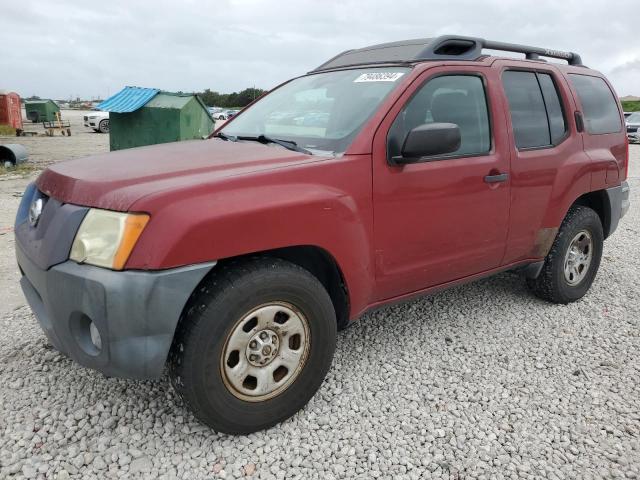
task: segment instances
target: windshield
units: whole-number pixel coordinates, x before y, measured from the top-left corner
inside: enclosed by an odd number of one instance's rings
[[[400,83],[400,79],[410,69],[401,67],[385,67],[348,70],[309,75],[295,79],[274,91],[257,102],[220,131],[228,137],[255,137],[262,136],[293,142],[298,146],[316,154],[330,154],[337,155],[343,153],[386,96]]]
[[[633,113],[626,119],[627,123],[640,123],[640,113]]]

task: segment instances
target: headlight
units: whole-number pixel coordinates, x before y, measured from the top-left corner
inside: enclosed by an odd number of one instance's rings
[[[149,216],[145,214],[137,214],[123,213],[97,209],[90,209],[83,220],[73,242],[69,259],[79,262],[117,270],[122,270],[141,233],[149,220]]]

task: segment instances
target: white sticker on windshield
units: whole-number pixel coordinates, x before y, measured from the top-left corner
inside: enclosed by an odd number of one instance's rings
[[[394,82],[402,76],[404,75],[404,72],[371,72],[367,73],[362,74],[354,80],[354,83],[367,82]]]

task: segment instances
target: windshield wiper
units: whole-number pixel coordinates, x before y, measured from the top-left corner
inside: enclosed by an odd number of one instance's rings
[[[299,147],[296,142],[290,140],[286,140],[278,139],[266,136],[262,134],[254,137],[252,136],[239,136],[234,139],[241,140],[256,141],[265,144],[274,143],[290,150],[312,155],[312,152],[302,147]]]
[[[218,133],[214,135],[214,137],[224,139],[222,140],[236,142],[238,139],[238,137],[228,135],[222,132],[218,132]]]

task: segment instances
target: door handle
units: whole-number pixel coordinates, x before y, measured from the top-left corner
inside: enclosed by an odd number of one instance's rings
[[[484,179],[485,183],[496,183],[503,182],[507,181],[508,177],[508,173],[500,173],[502,174],[489,175],[485,176]]]

